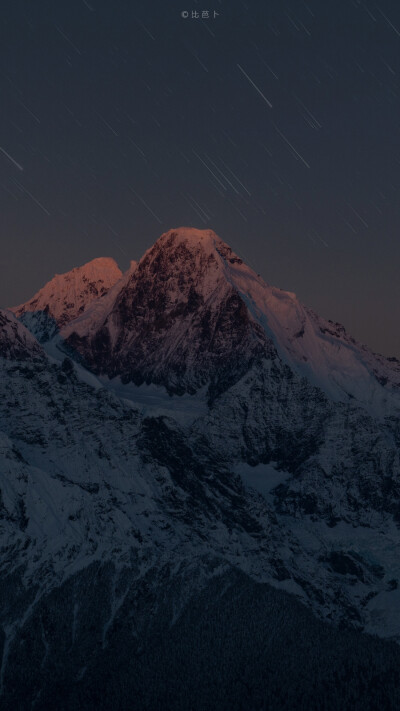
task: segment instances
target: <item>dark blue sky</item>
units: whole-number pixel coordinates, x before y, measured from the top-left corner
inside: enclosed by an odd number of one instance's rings
[[[139,258],[164,230],[181,225],[212,228],[271,283],[292,291],[323,316],[342,322],[354,336],[383,353],[400,356],[399,300],[400,154],[400,7],[398,3],[348,0],[206,1],[59,0],[15,2],[3,6],[0,39],[0,209],[1,213],[0,305],[13,305],[28,298],[49,278],[97,256],[113,256],[124,269],[131,258]],[[209,11],[209,19],[201,18],[202,11]]]

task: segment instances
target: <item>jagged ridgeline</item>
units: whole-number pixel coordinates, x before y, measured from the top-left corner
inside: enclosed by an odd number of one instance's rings
[[[340,325],[324,320],[299,303],[295,295],[267,285],[213,231],[179,228],[166,233],[123,275],[112,259],[99,259],[52,280],[28,303],[0,314],[0,701],[5,709],[364,709],[399,708],[400,572],[399,552],[400,496],[400,365],[355,342]]]

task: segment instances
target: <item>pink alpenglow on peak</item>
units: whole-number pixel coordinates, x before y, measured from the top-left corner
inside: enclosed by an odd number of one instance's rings
[[[112,258],[97,258],[62,275],[57,274],[27,302],[11,309],[14,314],[42,341],[48,340],[57,330],[78,317],[92,302],[108,293],[109,289],[122,278],[122,273],[117,264]]]
[[[204,246],[208,245],[211,247],[215,247],[215,245],[222,243],[222,239],[211,229],[204,229],[204,230],[188,227],[180,227],[178,228],[173,228],[162,234],[157,242],[164,242],[173,236],[176,243],[189,241],[193,243],[200,243]]]

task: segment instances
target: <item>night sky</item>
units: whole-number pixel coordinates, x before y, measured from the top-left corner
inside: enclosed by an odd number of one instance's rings
[[[400,237],[400,117],[399,94],[400,60],[400,3],[347,0],[258,0],[238,1],[102,0],[3,2],[0,36],[0,208],[1,212],[0,305],[9,307],[27,299],[51,277],[98,256],[113,256],[124,270],[131,259],[137,259],[165,230],[182,225],[213,229],[270,283],[295,292],[302,301],[322,315],[344,324],[351,334],[380,353],[400,356]]]

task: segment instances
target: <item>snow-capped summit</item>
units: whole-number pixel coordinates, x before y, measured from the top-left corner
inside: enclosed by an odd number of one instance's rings
[[[178,249],[183,247],[193,253],[210,255],[219,252],[223,253],[227,250],[233,253],[230,247],[211,229],[200,229],[188,227],[180,227],[169,230],[161,235],[154,245],[144,254],[143,259],[148,255],[152,255],[154,257],[159,253],[160,249],[169,251]],[[235,254],[235,259],[239,259]]]
[[[185,242],[189,240],[193,243],[202,243],[203,245],[214,246],[219,243],[222,243],[222,239],[211,229],[198,229],[198,228],[182,226],[178,228],[173,228],[162,234],[157,242],[162,243],[173,237],[175,243]]]
[[[61,275],[57,274],[29,301],[11,309],[20,320],[37,336],[40,341],[45,341],[52,337],[57,330],[81,314],[91,302],[107,293],[110,288],[121,278],[122,274],[116,262],[111,258],[97,258],[81,266]]]

